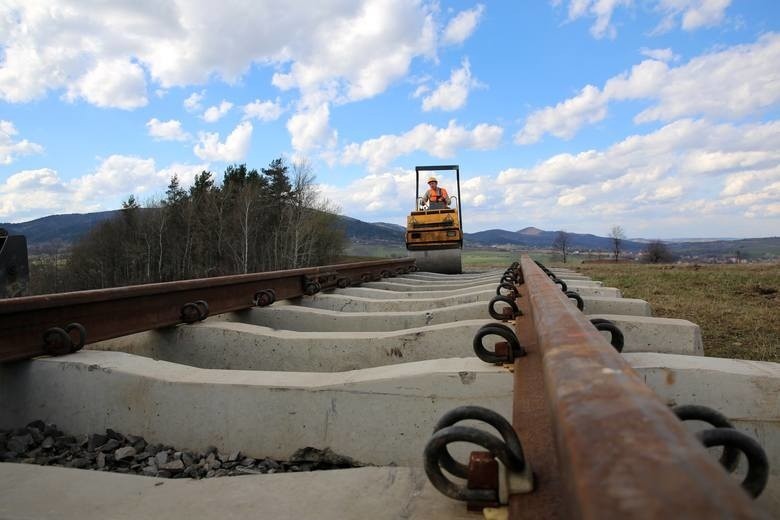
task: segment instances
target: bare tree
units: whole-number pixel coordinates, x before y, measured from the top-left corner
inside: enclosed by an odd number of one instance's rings
[[[648,244],[644,251],[644,261],[650,263],[664,263],[671,262],[674,258],[665,243],[660,240],[654,240]]]
[[[570,238],[568,232],[561,230],[557,232],[551,247],[560,254],[562,258],[563,263],[566,263],[567,255],[569,250],[570,244]]]
[[[614,261],[618,262],[621,250],[622,250],[622,244],[625,239],[625,232],[621,226],[613,226],[608,236],[612,240]]]

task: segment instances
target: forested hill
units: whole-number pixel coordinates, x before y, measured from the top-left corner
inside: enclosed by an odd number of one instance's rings
[[[26,236],[29,247],[33,250],[58,245],[69,246],[83,236],[97,224],[119,215],[121,210],[108,211],[82,214],[72,214],[52,215],[21,223],[1,223],[0,227],[4,228],[11,234],[20,234]]]

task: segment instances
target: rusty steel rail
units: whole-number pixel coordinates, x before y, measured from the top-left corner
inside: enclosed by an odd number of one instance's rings
[[[514,361],[515,384],[513,422],[536,476],[536,489],[531,493],[509,495],[509,518],[754,518],[759,515],[745,492],[729,476],[623,358],[610,345],[552,281],[528,256],[522,256],[520,264],[522,278],[516,287],[519,291],[516,301],[523,314],[516,320],[516,333],[527,354]]]
[[[49,353],[66,353],[74,348],[62,343],[91,343],[153,329],[202,319],[207,315],[241,310],[279,300],[315,293],[324,288],[353,284],[407,272],[414,268],[414,258],[371,261],[241,275],[219,277],[47,295],[0,300],[0,362],[19,360]]]

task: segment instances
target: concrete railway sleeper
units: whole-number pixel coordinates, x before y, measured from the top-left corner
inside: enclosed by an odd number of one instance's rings
[[[780,506],[776,469],[780,466],[780,364],[704,358],[699,328],[690,322],[652,317],[647,302],[622,298],[617,290],[567,270],[549,269],[524,257],[504,270],[450,276],[416,271],[407,259],[273,273],[269,279],[191,281],[188,287],[129,287],[122,297],[173,289],[165,304],[141,326],[100,329],[94,324],[115,313],[114,327],[126,315],[104,292],[91,308],[82,294],[45,304],[39,301],[19,313],[0,305],[0,330],[9,329],[22,315],[38,339],[41,328],[61,328],[70,338],[56,347],[68,354],[0,365],[0,429],[24,426],[37,418],[77,435],[108,429],[144,436],[147,440],[201,452],[216,445],[220,453],[284,459],[302,448],[327,449],[373,466],[313,473],[258,475],[203,480],[184,486],[156,478],[0,463],[0,517],[104,518],[108,511],[121,518],[151,517],[211,518],[219,516],[276,518],[476,518],[453,498],[465,499],[470,509],[502,508],[509,518],[699,518],[708,516],[760,517]],[[0,342],[2,359],[43,354],[39,343],[21,349]],[[703,446],[727,446],[719,465]],[[68,500],[69,495],[93,488],[88,500]],[[722,417],[701,431],[701,422],[689,419]],[[34,327],[35,304],[43,309]],[[475,453],[463,441],[483,446]],[[47,501],[57,500],[56,517]],[[257,502],[269,504],[258,514]],[[615,349],[623,336],[622,355]]]

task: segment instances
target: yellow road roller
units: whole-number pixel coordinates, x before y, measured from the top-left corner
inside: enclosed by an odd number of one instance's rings
[[[441,165],[437,166],[415,166],[416,182],[415,209],[407,218],[406,239],[406,248],[415,259],[418,270],[446,274],[458,274],[462,272],[461,256],[463,241],[459,170],[459,165]],[[437,172],[448,172],[455,171],[457,193],[457,197],[450,197],[445,188],[438,186]],[[422,171],[429,188],[420,196],[420,177]],[[454,201],[456,208],[450,207]]]

